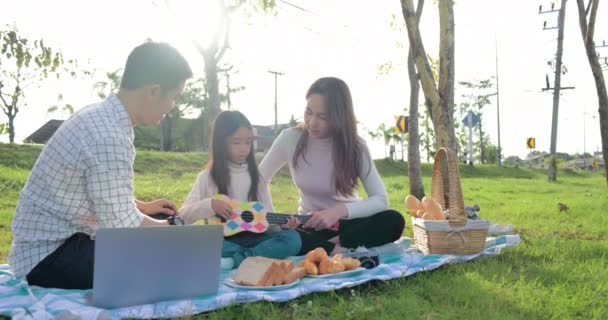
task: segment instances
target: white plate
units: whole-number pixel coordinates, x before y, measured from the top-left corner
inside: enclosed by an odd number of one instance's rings
[[[321,275],[306,275],[306,277],[315,278],[330,278],[348,276],[361,272],[367,269],[360,267],[355,269],[341,272],[337,273],[333,273]]]
[[[258,290],[273,291],[291,288],[292,287],[296,285],[300,282],[300,278],[295,281],[291,283],[283,285],[271,286],[250,286],[240,285],[236,283],[232,277],[229,277],[224,280],[225,284],[231,287],[240,289],[251,290]]]

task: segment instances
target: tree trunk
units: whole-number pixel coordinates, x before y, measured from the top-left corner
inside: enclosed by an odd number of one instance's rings
[[[219,88],[218,69],[217,65],[218,61],[216,61],[214,55],[205,55],[205,67],[206,81],[205,88],[208,95],[209,101],[209,109],[210,113],[209,115],[213,120],[218,113],[219,113],[221,100],[220,99]]]
[[[421,84],[425,98],[425,104],[428,108],[435,132],[435,148],[448,147],[456,151],[456,145],[453,119],[454,61],[454,35],[453,4],[452,0],[443,0],[439,1],[441,40],[439,90],[436,85],[422,40],[417,23],[416,15],[413,4],[413,0],[401,0],[402,10],[407,29],[410,49],[414,57],[416,68],[420,76]]]
[[[172,134],[173,120],[170,114],[167,114],[161,121],[160,126],[161,140],[160,138],[161,142],[160,150],[163,151],[171,151],[172,149]]]
[[[15,133],[14,120],[16,116],[16,113],[12,113],[12,112],[8,114],[9,124],[9,141],[11,144],[14,143]]]
[[[587,23],[587,13],[584,7],[583,0],[577,0],[579,16],[579,22],[587,56],[595,82],[598,99],[598,108],[600,127],[600,131],[602,142],[602,152],[605,166],[606,182],[608,187],[608,94],[605,81],[595,48],[595,44],[593,38],[597,11],[599,4],[599,0],[592,0],[590,9],[591,9],[589,20]]]
[[[420,138],[418,120],[418,113],[419,95],[420,87],[418,74],[416,72],[414,58],[411,50],[408,51],[408,72],[410,84],[410,101],[409,112],[408,135],[408,175],[410,187],[410,193],[420,199],[425,196],[424,187],[422,180],[421,171],[420,146]],[[419,23],[424,3],[424,0],[418,0],[416,11],[417,22]]]
[[[556,175],[557,171],[556,158],[557,129],[558,125],[558,114],[561,83],[561,76],[562,60],[563,48],[564,30],[566,7],[566,0],[561,0],[561,7],[559,12],[558,25],[558,46],[556,56],[556,63],[555,78],[553,94],[553,111],[552,118],[551,141],[550,150],[551,156],[548,173],[548,181],[556,181]]]
[[[457,149],[456,136],[454,128],[454,89],[455,67],[455,59],[454,48],[455,44],[453,2],[453,0],[439,0],[440,27],[440,45],[439,54],[440,58],[439,65],[439,79],[438,90],[441,104],[440,107],[444,113],[446,113],[449,120],[445,123],[448,137],[447,146],[451,148],[457,154]]]
[[[221,110],[220,106],[221,102],[219,90],[218,67],[218,61],[215,57],[215,53],[218,50],[211,50],[213,51],[202,53],[205,61],[205,76],[206,80],[205,87],[208,99],[208,110],[203,117],[202,121],[205,121],[204,132],[204,136],[209,137],[211,134],[211,125],[214,120]],[[202,146],[205,151],[209,145],[205,138]]]

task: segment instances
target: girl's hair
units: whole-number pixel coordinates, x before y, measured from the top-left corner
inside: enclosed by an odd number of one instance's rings
[[[230,162],[227,137],[233,134],[240,128],[253,129],[248,119],[240,111],[222,111],[215,119],[212,131],[211,150],[209,154],[209,160],[206,167],[210,172],[212,178],[218,189],[219,193],[228,195],[228,188],[230,184],[229,163]],[[248,194],[248,201],[258,201],[258,193],[259,173],[257,164],[255,158],[254,145],[252,140],[250,152],[247,158],[248,169],[251,179],[251,183]]]
[[[306,95],[307,100],[312,94],[319,94],[324,98],[324,102],[329,119],[331,134],[333,141],[333,159],[334,171],[333,178],[335,191],[344,196],[351,196],[357,184],[361,162],[361,154],[362,148],[358,138],[356,120],[354,113],[352,99],[349,88],[343,80],[333,77],[326,77],[319,79],[312,84]],[[300,157],[305,161],[304,155],[308,142],[308,132],[305,128],[305,126],[299,125],[303,132],[296,146],[296,149],[292,161],[294,168],[297,167],[297,162]]]

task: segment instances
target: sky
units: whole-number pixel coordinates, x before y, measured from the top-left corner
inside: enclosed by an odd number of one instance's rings
[[[284,73],[278,80],[278,118],[280,123],[288,122],[292,115],[297,119],[303,116],[306,90],[318,77],[335,76],[346,81],[352,92],[356,116],[363,126],[374,130],[380,123],[393,124],[395,115],[403,114],[409,102],[409,83],[406,64],[408,46],[399,0],[377,1],[349,0],[278,0],[275,12],[266,15],[254,11],[247,15],[236,15],[233,20],[230,47],[222,61],[234,65],[238,72],[229,78],[232,86],[244,86],[245,90],[231,95],[233,108],[242,111],[254,124],[269,125],[274,123],[274,76],[267,71],[275,69]],[[46,112],[49,106],[56,104],[59,93],[77,109],[98,100],[92,88],[94,82],[102,80],[105,72],[122,68],[129,52],[148,38],[171,43],[187,58],[197,76],[203,76],[204,62],[193,43],[204,44],[212,36],[216,19],[211,1],[169,0],[170,10],[163,1],[73,0],[40,1],[26,0],[0,0],[0,25],[14,24],[28,37],[45,39],[46,44],[62,50],[64,57],[76,58],[82,68],[96,68],[95,77],[86,79],[47,80],[28,88],[25,106],[16,118],[17,141],[21,141],[47,121],[54,118],[65,118],[68,114]],[[543,31],[543,20],[550,26],[557,25],[557,13],[538,15],[538,6],[550,7],[550,1],[511,0],[464,0],[455,4],[455,63],[456,81],[482,80],[499,75],[501,144],[504,156],[515,155],[523,157],[528,153],[525,144],[527,137],[536,137],[537,150],[549,151],[551,127],[552,93],[541,92],[547,73],[553,84],[553,74],[546,62],[554,57],[557,45],[557,30]],[[595,86],[582,43],[575,0],[567,4],[563,61],[568,71],[562,78],[562,86],[575,86],[574,90],[563,91],[560,101],[557,152],[579,153],[599,150],[601,145]],[[420,27],[427,54],[437,57],[439,41],[437,7],[427,0]],[[484,110],[483,126],[495,145],[497,141],[496,98]],[[599,6],[595,38],[596,44],[608,39],[608,8]],[[384,142],[371,140],[362,130],[375,158],[384,157]],[[390,62],[393,66],[389,74],[380,74],[378,66]],[[608,57],[608,48],[600,48],[601,56]],[[463,92],[457,88],[455,96],[457,101]],[[5,134],[0,140],[6,142],[8,138]],[[395,20],[397,27],[390,26]]]

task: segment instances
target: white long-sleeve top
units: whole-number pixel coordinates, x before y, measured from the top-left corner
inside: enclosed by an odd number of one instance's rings
[[[191,191],[184,202],[183,207],[179,210],[179,214],[186,224],[192,224],[198,220],[208,218],[214,216],[215,214],[212,208],[211,201],[213,196],[218,193],[218,189],[211,176],[209,170],[205,169],[198,175]],[[230,162],[229,167],[230,181],[228,189],[229,196],[239,201],[248,202],[248,194],[251,183],[251,178],[249,173],[247,164],[238,165]],[[258,186],[258,201],[262,203],[266,211],[272,212],[273,208],[268,189],[268,185],[261,176]]]
[[[366,217],[382,211],[388,209],[389,203],[386,190],[364,141],[360,137],[361,149],[359,172],[359,177],[368,196],[366,199],[360,199],[355,190],[352,196],[346,197],[337,193],[334,186],[333,145],[333,138],[319,139],[309,138],[307,147],[304,154],[306,161],[299,159],[297,168],[293,168],[292,159],[299,139],[303,131],[298,128],[290,128],[283,131],[276,139],[260,165],[260,173],[263,179],[270,181],[272,177],[284,164],[288,163],[292,178],[299,190],[300,197],[298,212],[304,214],[329,208],[342,202],[348,210],[348,219]]]

